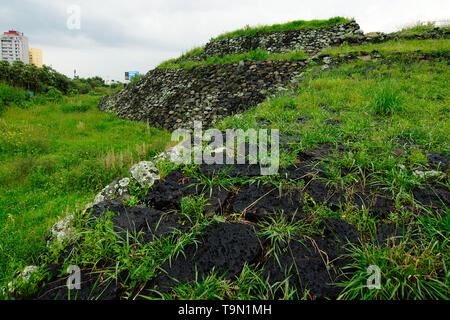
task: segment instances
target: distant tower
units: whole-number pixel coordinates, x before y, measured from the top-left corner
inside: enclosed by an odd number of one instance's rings
[[[29,56],[28,39],[22,33],[12,30],[11,30],[0,35],[0,59],[5,60],[11,63],[15,61],[19,60],[25,63],[25,64],[29,64]]]

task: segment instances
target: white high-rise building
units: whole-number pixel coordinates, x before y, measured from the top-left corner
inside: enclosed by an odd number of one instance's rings
[[[29,56],[28,39],[22,33],[12,30],[11,30],[0,35],[0,59],[5,60],[11,63],[15,61],[20,60],[26,64],[29,64]]]

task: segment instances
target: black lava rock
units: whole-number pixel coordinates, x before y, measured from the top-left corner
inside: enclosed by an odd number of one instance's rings
[[[178,283],[174,279],[182,283],[192,281],[197,279],[199,281],[213,270],[220,276],[226,273],[225,279],[231,279],[240,274],[245,264],[251,264],[256,262],[260,257],[262,250],[260,241],[254,231],[254,227],[247,224],[239,223],[214,223],[206,228],[200,238],[200,243],[197,245],[190,245],[183,249],[184,254],[180,254],[171,263],[167,262],[162,266],[164,272],[151,283],[149,287],[165,292]]]
[[[263,220],[268,216],[274,216],[282,213],[290,218],[294,217],[299,219],[302,215],[303,200],[303,194],[301,190],[297,189],[292,189],[290,190],[283,188],[280,196],[280,190],[276,187],[270,184],[260,185],[253,184],[240,190],[237,194],[231,201],[231,211],[237,213],[243,214],[246,219],[254,222]]]

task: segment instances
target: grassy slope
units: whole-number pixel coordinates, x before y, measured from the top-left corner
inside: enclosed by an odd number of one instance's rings
[[[356,150],[345,153],[334,161],[321,164],[331,172],[325,181],[329,184],[343,186],[350,192],[354,183],[364,178],[365,184],[386,185],[396,202],[397,210],[391,214],[387,220],[381,220],[365,212],[349,207],[334,213],[320,207],[310,208],[310,214],[343,218],[354,225],[369,239],[374,232],[376,222],[401,223],[416,223],[414,232],[418,237],[417,241],[408,240],[398,245],[393,245],[383,249],[366,244],[360,249],[353,249],[354,265],[357,270],[352,279],[344,284],[348,286],[343,298],[371,299],[422,298],[425,293],[433,297],[447,297],[450,277],[448,270],[449,253],[450,217],[448,213],[442,217],[431,214],[429,217],[419,216],[406,208],[413,203],[412,191],[415,187],[435,183],[449,188],[448,179],[440,177],[430,180],[414,177],[413,170],[428,170],[426,152],[435,151],[449,155],[450,122],[448,117],[450,97],[448,88],[449,78],[447,60],[421,63],[396,62],[391,65],[382,65],[372,62],[354,62],[342,66],[337,70],[322,73],[302,82],[294,92],[266,102],[238,117],[230,117],[221,124],[220,128],[257,128],[259,124],[254,119],[269,120],[272,128],[279,128],[281,132],[301,137],[301,144],[293,143],[291,147],[299,151],[315,147],[319,143],[343,144]],[[390,279],[390,283],[384,282],[382,290],[363,290],[367,276],[366,269],[368,265],[380,265],[384,279]],[[421,43],[413,41],[407,45],[394,47],[397,51],[432,50],[434,41]],[[405,138],[423,147],[406,149],[400,147],[395,140]],[[300,116],[312,117],[304,124],[297,124],[296,119]],[[287,151],[282,158],[287,162],[296,157]],[[324,124],[325,120],[339,120],[339,124],[335,126]],[[439,49],[448,53],[450,47],[445,40],[445,47]],[[341,48],[335,48],[332,52],[339,53]],[[366,46],[355,50],[370,49]],[[342,52],[346,52],[348,48],[342,48]]]
[[[437,52],[448,52],[450,45],[450,39],[435,39],[431,40],[394,40],[380,43],[372,44],[367,44],[359,45],[355,46],[345,45],[338,47],[332,47],[324,49],[321,53],[326,54],[335,55],[341,53],[348,53],[354,51],[368,51],[377,50],[381,53],[387,54],[395,52],[401,52],[405,53],[420,50],[424,53]]]
[[[428,170],[426,152],[435,151],[450,154],[448,107],[450,98],[448,89],[449,77],[447,61],[416,63],[395,62],[390,65],[358,61],[341,66],[338,70],[329,71],[307,78],[291,93],[269,100],[239,116],[228,117],[219,124],[219,129],[236,128],[247,129],[260,127],[262,123],[270,123],[270,127],[279,129],[285,134],[301,137],[301,143],[292,143],[293,152],[283,151],[281,158],[282,166],[296,161],[296,152],[316,147],[320,143],[341,144],[355,149],[330,162],[320,163],[331,172],[324,182],[332,185],[343,186],[351,195],[354,183],[363,179],[366,185],[384,185],[396,201],[396,210],[386,219],[377,218],[366,211],[349,206],[335,212],[321,206],[310,205],[306,210],[312,217],[334,217],[344,219],[358,228],[367,240],[371,239],[377,222],[400,224],[414,223],[415,240],[408,239],[397,245],[391,245],[383,249],[366,243],[359,249],[353,248],[355,272],[348,281],[341,284],[346,287],[342,299],[397,299],[433,297],[447,298],[449,283],[448,263],[450,259],[448,248],[450,216],[441,217],[433,214],[428,216],[418,215],[407,208],[413,205],[412,189],[432,183],[449,187],[448,180],[440,177],[429,180],[416,177],[411,173],[415,170]],[[173,293],[162,297],[169,299],[217,297],[239,299],[253,299],[270,298],[270,288],[259,275],[257,269],[244,269],[241,277],[233,283],[222,280],[213,275],[208,280],[181,285],[173,289]],[[266,235],[287,241],[296,233],[300,235],[320,232],[311,227],[294,226],[278,220],[264,231]],[[364,290],[367,265],[380,265],[384,280],[382,290]],[[434,50],[430,43],[446,44],[439,49],[449,52],[448,42],[413,42],[406,46],[390,46],[398,51]],[[397,139],[407,138],[423,147],[406,149],[397,144]],[[233,179],[222,178],[218,183],[224,185],[233,185]],[[295,297],[297,293],[291,287],[283,298]],[[333,126],[325,124],[326,120],[337,120],[340,124]],[[297,118],[310,117],[305,124],[298,124]],[[243,288],[230,294],[229,289],[237,285]],[[273,184],[281,183],[278,177],[269,178]]]
[[[8,276],[18,267],[29,264],[45,246],[45,239],[50,227],[58,218],[77,209],[82,209],[86,203],[91,202],[96,193],[103,187],[119,176],[127,176],[128,165],[140,159],[148,158],[164,148],[168,138],[167,134],[149,127],[143,123],[134,123],[117,119],[115,115],[102,113],[95,108],[100,97],[90,96],[81,96],[73,98],[66,98],[66,102],[32,106],[28,109],[9,107],[0,116],[0,266],[0,278]],[[120,153],[124,154],[121,162]]]

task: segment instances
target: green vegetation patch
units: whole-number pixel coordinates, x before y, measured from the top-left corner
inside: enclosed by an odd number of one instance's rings
[[[242,36],[249,35],[253,36],[259,33],[263,33],[279,31],[284,31],[306,29],[314,29],[328,27],[338,24],[343,23],[348,23],[353,20],[341,17],[334,17],[327,20],[298,20],[290,22],[283,24],[276,24],[268,26],[267,25],[252,27],[248,25],[244,28],[230,32],[225,33],[215,38],[211,39],[213,41],[236,36]]]
[[[204,65],[221,64],[225,64],[243,61],[273,60],[301,60],[309,58],[303,51],[295,51],[284,53],[271,54],[264,50],[260,49],[256,49],[242,54],[234,54],[222,56],[208,57],[202,61],[190,61],[176,62],[178,59],[169,60],[165,62],[158,66],[158,68],[181,68],[189,70],[197,66]]]
[[[169,134],[150,127],[144,123],[131,122],[119,119],[114,115],[98,111],[96,107],[100,97],[87,95],[64,97],[58,102],[47,101],[42,104],[31,103],[26,109],[14,103],[7,107],[0,116],[0,278],[10,277],[15,270],[33,262],[45,247],[45,238],[53,224],[68,213],[83,209],[85,205],[93,200],[95,194],[117,177],[129,176],[128,170],[131,165],[141,160],[148,160],[163,150],[170,139]]]
[[[389,54],[395,52],[400,52],[405,53],[420,50],[424,53],[447,53],[450,49],[450,39],[429,39],[427,40],[393,40],[380,43],[371,43],[360,45],[342,45],[338,47],[332,47],[326,48],[321,51],[321,54],[337,55],[341,53],[346,54],[350,52],[364,51],[369,52],[375,50],[379,51],[382,54]]]
[[[421,34],[433,31],[436,27],[436,23],[434,22],[418,22],[414,24],[409,26],[406,26],[396,33],[396,34],[401,35],[414,35]],[[444,31],[449,31],[450,27],[449,26],[439,27]]]

